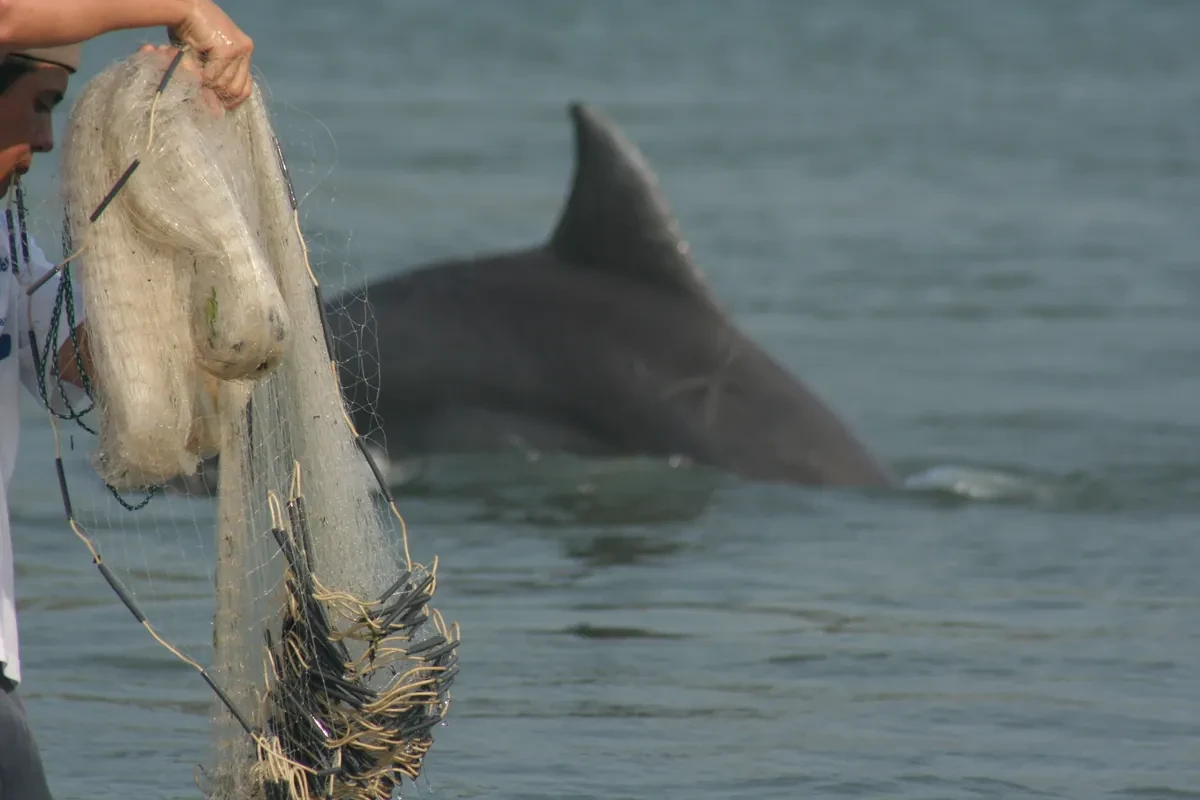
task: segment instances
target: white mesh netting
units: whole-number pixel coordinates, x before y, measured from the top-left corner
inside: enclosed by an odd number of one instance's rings
[[[56,430],[78,422],[97,434],[85,464],[59,457],[70,522],[117,593],[158,642],[201,673],[218,695],[213,720],[214,748],[203,787],[211,798],[388,798],[404,776],[415,779],[449,704],[449,687],[457,671],[458,626],[447,626],[429,603],[436,587],[436,567],[413,562],[401,517],[344,407],[320,294],[299,224],[294,193],[259,90],[237,111],[225,114],[202,93],[194,76],[156,51],[118,61],[84,86],[63,136],[62,178],[66,193],[63,280],[54,327],[78,324],[69,282],[82,283],[87,333],[71,340],[91,361],[74,360],[94,408],[57,414]],[[212,550],[215,587],[212,663],[208,668],[172,642],[170,590],[153,564],[154,550],[195,547]],[[153,511],[121,495],[191,478],[206,458],[218,471],[217,498],[157,495]],[[64,398],[56,356],[40,341],[36,349],[50,366],[44,399]]]

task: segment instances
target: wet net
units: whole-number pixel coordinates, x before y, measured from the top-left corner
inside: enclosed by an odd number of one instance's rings
[[[216,695],[212,726],[214,747],[200,780],[211,798],[384,798],[420,774],[437,725],[445,719],[457,666],[458,631],[430,605],[437,583],[437,558],[428,567],[411,559],[405,526],[381,475],[345,409],[319,287],[300,228],[296,197],[259,88],[239,110],[225,114],[176,58],[150,51],[114,64],[86,84],[73,108],[63,139],[64,251],[60,282],[34,281],[25,292],[58,291],[50,335],[31,344],[43,367],[42,398],[52,410],[59,476],[68,520],[121,600],[157,642],[197,670]],[[212,663],[206,667],[156,624],[154,605],[169,610],[162,576],[149,567],[154,554],[129,544],[153,540],[151,528],[178,524],[185,499],[166,497],[149,518],[143,508],[165,485],[194,477],[205,467],[217,469],[216,496],[206,523],[214,564]],[[65,467],[61,430],[70,423],[94,435],[85,470]],[[67,325],[75,356],[65,367],[49,345]],[[84,408],[71,405],[63,382],[74,370],[89,400]],[[75,308],[72,280],[81,282],[84,309]],[[108,545],[124,557],[106,561]]]

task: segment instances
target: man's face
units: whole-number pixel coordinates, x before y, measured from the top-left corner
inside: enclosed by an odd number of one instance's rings
[[[66,91],[69,74],[64,68],[42,62],[30,61],[31,69],[15,81],[0,97],[0,195],[6,194],[14,177],[28,171],[32,164],[33,154],[49,152],[53,147],[52,112],[61,101]]]

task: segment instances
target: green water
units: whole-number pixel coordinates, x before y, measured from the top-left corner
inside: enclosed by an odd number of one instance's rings
[[[744,328],[827,398],[914,488],[887,493],[825,492],[758,486],[658,465],[533,464],[519,470],[465,460],[433,466],[401,500],[420,558],[441,557],[437,606],[465,628],[454,706],[430,757],[424,798],[1114,797],[1140,800],[1200,796],[1200,539],[1200,280],[1195,264],[1200,247],[1200,4],[1138,3],[530,2],[324,4],[267,0],[231,9],[251,34],[304,203],[304,226],[319,241],[324,282],[338,288],[433,257],[531,243],[549,233],[567,188],[572,147],[564,105],[576,97],[600,105],[640,144],[658,173],[701,264]],[[125,614],[61,519],[45,422],[31,410],[12,498],[28,703],[58,797],[194,797],[193,768],[206,757],[209,693]],[[152,505],[134,528],[106,541],[108,558],[152,575],[151,609],[189,650],[203,656],[210,637],[208,534],[200,509]],[[84,74],[131,49],[141,37],[127,34],[90,47]],[[34,201],[49,201],[52,160],[30,183]]]

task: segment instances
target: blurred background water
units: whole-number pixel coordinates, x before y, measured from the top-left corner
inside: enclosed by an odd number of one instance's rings
[[[823,491],[748,485],[721,476],[644,464],[560,464],[501,472],[466,458],[441,464],[406,487],[401,504],[421,558],[441,557],[438,608],[464,625],[461,678],[417,796],[535,798],[1200,797],[1200,584],[1196,576],[1200,498],[1200,271],[1200,150],[1200,5],[1187,2],[829,2],[666,0],[316,3],[266,0],[227,7],[257,43],[256,60],[304,202],[304,228],[320,244],[322,280],[336,290],[437,257],[534,243],[549,234],[568,187],[572,150],[566,102],[582,98],[611,115],[651,159],[702,267],[744,328],[837,408],[910,487],[896,492]],[[209,692],[125,614],[62,519],[45,420],[30,403],[12,500],[28,704],[57,797],[196,797],[192,771],[207,757]],[[204,506],[165,529],[147,517],[107,557],[147,569],[180,644],[203,656],[212,634]],[[112,35],[90,45],[70,98],[88,77],[157,32]],[[56,159],[46,156],[27,183],[33,206],[53,218]],[[43,247],[58,254],[54,224],[40,222]]]

